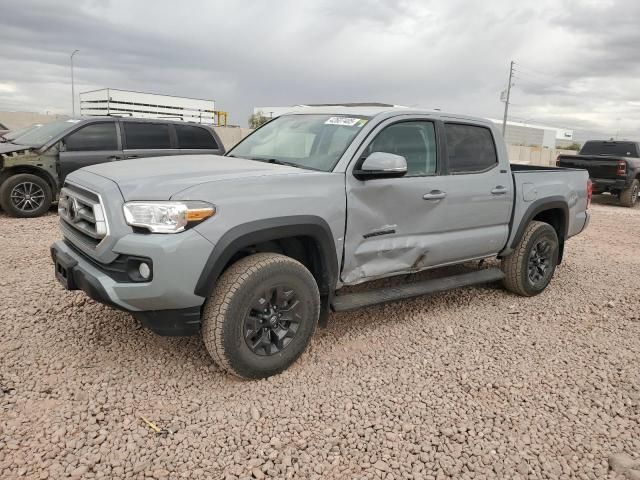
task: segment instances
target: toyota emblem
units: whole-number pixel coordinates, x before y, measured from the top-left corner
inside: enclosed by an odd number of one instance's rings
[[[77,202],[75,198],[69,198],[69,204],[67,210],[67,215],[69,219],[74,223],[76,219],[78,214],[78,207]]]

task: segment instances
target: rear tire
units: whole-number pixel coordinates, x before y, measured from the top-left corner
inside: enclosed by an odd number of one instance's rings
[[[30,174],[17,174],[6,179],[0,187],[0,204],[5,212],[11,216],[21,218],[29,218],[41,216],[50,208],[52,201],[52,192],[50,187],[44,179],[36,175]]]
[[[243,379],[263,378],[282,372],[300,356],[308,344],[317,324],[320,310],[320,299],[317,285],[313,276],[301,263],[284,255],[269,253],[259,253],[241,259],[226,270],[218,280],[212,294],[204,307],[202,325],[202,337],[209,354],[222,369]]]
[[[621,205],[631,208],[635,206],[638,198],[638,194],[640,190],[640,183],[636,178],[629,187],[623,190],[620,194],[620,201]]]
[[[506,289],[521,296],[534,296],[545,290],[552,278],[559,258],[559,243],[556,231],[549,224],[538,221],[532,221],[526,228],[523,236],[513,252],[501,261],[501,268],[505,275],[503,284]]]

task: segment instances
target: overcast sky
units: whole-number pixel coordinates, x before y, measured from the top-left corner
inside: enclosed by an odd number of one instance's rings
[[[71,111],[69,54],[75,49],[81,50],[75,57],[76,92],[107,87],[217,100],[217,108],[230,112],[230,122],[245,125],[254,106],[356,101],[375,101],[501,118],[503,106],[499,93],[506,88],[509,62],[517,61],[510,115],[512,119],[592,131],[609,136],[640,138],[640,0],[437,0],[403,1],[381,0],[235,1],[13,0],[0,0],[0,109],[63,113]]]

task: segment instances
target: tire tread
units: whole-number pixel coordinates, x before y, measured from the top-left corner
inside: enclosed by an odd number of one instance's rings
[[[234,296],[244,283],[248,281],[252,275],[258,274],[261,269],[277,264],[294,264],[308,272],[301,263],[289,257],[274,253],[257,253],[241,259],[229,267],[219,278],[212,294],[208,301],[209,305],[205,307],[204,314],[208,318],[203,322],[202,335],[205,346],[217,365],[224,370],[237,376],[245,378],[247,377],[233,367],[224,345],[224,333],[225,321]]]
[[[523,235],[515,250],[507,257],[501,261],[501,268],[505,275],[503,282],[504,287],[508,290],[522,296],[532,296],[526,289],[523,280],[523,269],[525,268],[526,262],[523,261],[528,254],[527,246],[531,237],[535,235],[540,228],[548,225],[547,223],[539,221],[531,221],[527,226]]]

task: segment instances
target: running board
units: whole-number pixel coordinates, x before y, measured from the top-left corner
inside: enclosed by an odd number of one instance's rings
[[[373,305],[401,300],[423,295],[436,293],[456,288],[497,281],[503,279],[505,275],[499,268],[489,268],[467,273],[391,287],[356,293],[334,296],[332,303],[333,311],[345,311]]]

